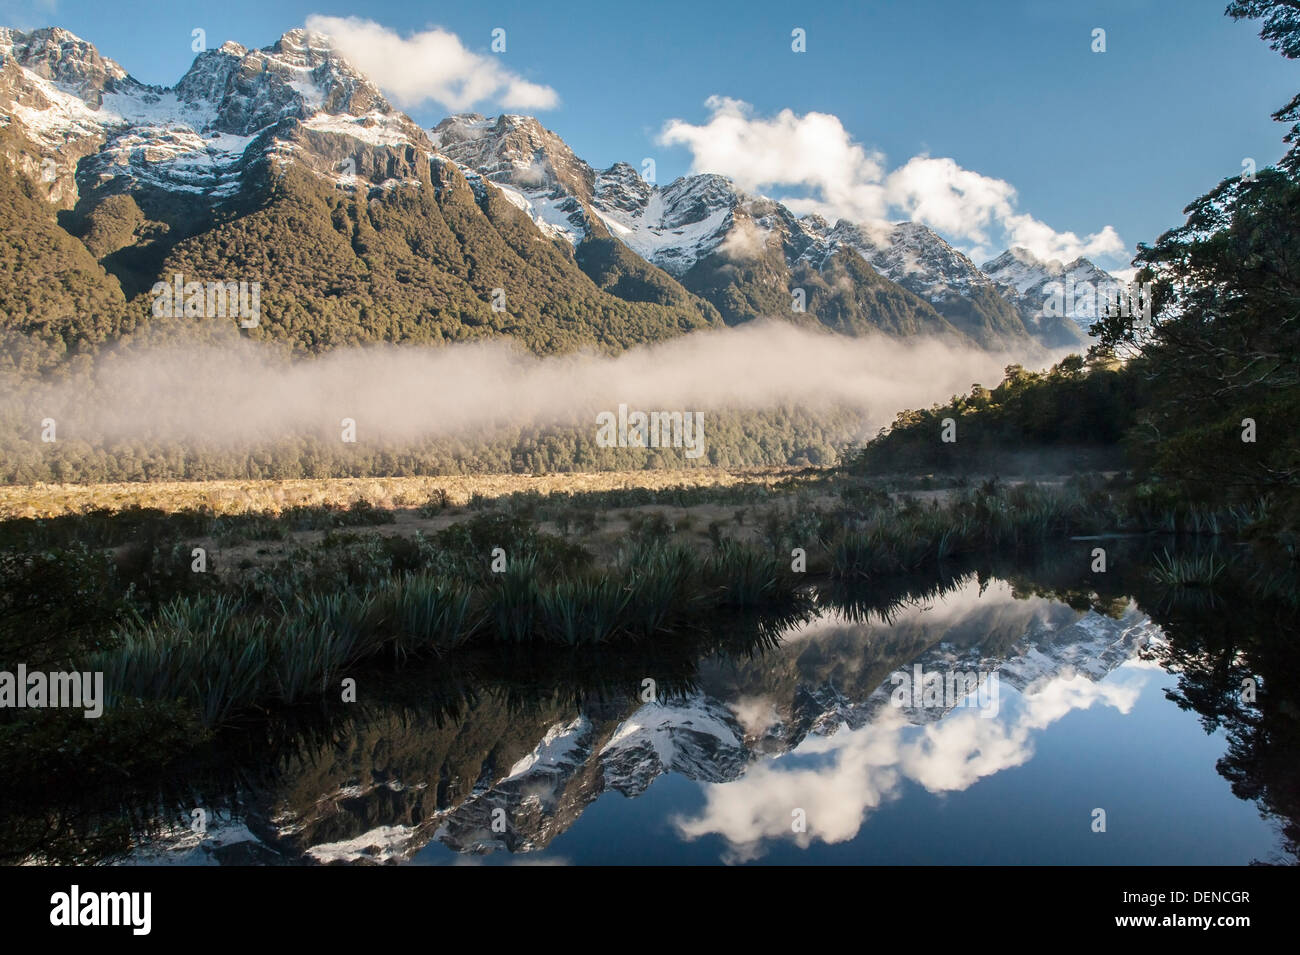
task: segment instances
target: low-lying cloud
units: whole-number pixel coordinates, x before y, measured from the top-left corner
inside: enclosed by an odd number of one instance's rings
[[[626,404],[639,409],[760,411],[777,407],[850,408],[861,412],[865,434],[891,422],[899,409],[931,405],[978,382],[991,385],[1000,380],[1004,366],[1026,356],[985,352],[935,339],[847,338],[771,321],[691,335],[609,356],[587,353],[539,358],[501,340],[436,348],[381,346],[336,350],[318,358],[291,361],[266,346],[244,341],[223,346],[126,347],[108,352],[96,365],[93,381],[64,382],[26,399],[21,414],[56,418],[62,435],[83,440],[137,438],[240,445],[301,435],[338,435],[341,418],[355,419],[359,441],[486,435],[500,425],[580,425],[595,428],[595,412]]]

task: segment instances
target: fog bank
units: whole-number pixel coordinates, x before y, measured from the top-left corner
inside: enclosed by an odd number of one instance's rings
[[[871,432],[891,422],[900,409],[931,406],[978,383],[995,386],[1007,364],[1029,360],[1023,354],[984,352],[934,339],[898,340],[882,336],[854,339],[797,328],[782,322],[757,322],[736,328],[697,333],[612,356],[587,353],[538,358],[503,340],[435,348],[376,346],[337,350],[316,358],[289,361],[264,345],[248,342],[222,346],[125,347],[99,359],[90,381],[65,382],[29,396],[22,413],[55,418],[61,435],[86,440],[134,438],[186,440],[235,444],[300,435],[337,435],[343,418],[356,421],[358,441],[489,434],[497,425],[595,425],[594,413],[624,405],[644,411],[760,410],[779,407],[850,408],[862,414],[864,429]]]

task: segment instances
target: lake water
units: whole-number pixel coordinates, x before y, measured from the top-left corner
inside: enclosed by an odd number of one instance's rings
[[[149,814],[128,863],[726,864],[1236,864],[1291,861],[1273,796],[1295,782],[1262,749],[1256,708],[1232,700],[1241,680],[1200,642],[1218,617],[1241,617],[1240,608],[1175,606],[1162,612],[1175,625],[1170,633],[1135,599],[1015,575],[969,574],[882,598],[824,601],[817,613],[703,651],[673,643],[642,651],[544,661],[487,659],[360,674],[358,704],[336,706],[302,726],[238,734],[221,761],[189,781],[190,793]]]

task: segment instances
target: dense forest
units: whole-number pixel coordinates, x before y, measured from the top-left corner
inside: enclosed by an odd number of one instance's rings
[[[91,443],[73,438],[42,444],[38,429],[12,415],[0,422],[7,439],[0,447],[0,482],[18,484],[222,479],[229,478],[272,479],[489,473],[541,473],[655,468],[728,467],[768,465],[829,466],[837,462],[843,449],[861,438],[858,414],[848,411],[791,409],[705,412],[703,454],[689,459],[681,448],[599,447],[594,425],[501,427],[491,434],[388,443],[360,440],[355,444],[342,444],[337,435],[310,435],[241,447],[202,442],[128,440]]]
[[[970,392],[930,409],[901,411],[893,424],[851,459],[850,468],[862,474],[926,470],[958,472],[985,472],[1033,465],[1035,457],[1046,467],[1068,468],[1071,461],[1123,467],[1122,443],[1137,420],[1138,409],[1148,400],[1149,384],[1133,366],[1095,356],[1091,363],[1073,354],[1045,372],[1033,372],[1019,365],[1009,366],[1001,383],[990,389],[976,383]]]
[[[58,225],[53,210],[28,178],[18,173],[0,155],[0,369],[32,375],[56,365],[72,356],[89,354],[96,345],[124,334],[129,309],[118,281],[106,272],[86,246]],[[0,127],[0,139],[15,137],[7,127]]]

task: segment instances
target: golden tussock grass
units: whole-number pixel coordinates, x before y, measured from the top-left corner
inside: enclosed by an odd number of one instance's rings
[[[693,468],[678,470],[647,470],[580,473],[467,475],[412,477],[264,480],[228,480],[193,482],[119,483],[86,485],[46,484],[0,487],[0,519],[53,517],[100,509],[116,511],[138,507],[173,512],[205,509],[217,514],[276,513],[293,506],[348,506],[360,500],[384,509],[416,508],[428,502],[438,489],[446,491],[451,506],[465,506],[473,494],[488,499],[532,489],[543,495],[644,488],[654,490],[678,487],[724,487],[742,484],[775,484],[799,471],[794,468]]]

